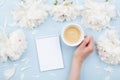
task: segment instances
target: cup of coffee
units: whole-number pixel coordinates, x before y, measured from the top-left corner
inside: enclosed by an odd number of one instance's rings
[[[65,26],[62,31],[61,33],[61,37],[64,43],[68,45],[69,46],[78,46],[84,39],[84,32],[81,27],[80,25],[76,24],[70,24],[66,26]]]

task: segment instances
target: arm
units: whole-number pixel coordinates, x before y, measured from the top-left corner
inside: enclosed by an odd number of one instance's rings
[[[69,76],[69,80],[80,80],[80,72],[82,64],[86,57],[92,52],[94,48],[94,44],[93,37],[85,36],[85,38],[83,42],[82,42],[80,46],[79,45],[75,52],[73,58],[72,66],[71,71]]]
[[[75,59],[73,59],[71,71],[69,76],[69,80],[80,80],[80,72],[82,64],[82,62],[79,62]]]

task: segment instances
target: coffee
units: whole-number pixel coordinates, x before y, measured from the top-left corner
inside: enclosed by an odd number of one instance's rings
[[[63,36],[66,41],[70,44],[74,44],[78,42],[79,42],[81,34],[81,32],[79,28],[75,25],[69,25],[68,28],[65,29]]]

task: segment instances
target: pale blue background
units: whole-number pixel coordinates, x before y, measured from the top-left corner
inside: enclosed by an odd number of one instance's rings
[[[71,22],[64,22],[62,23],[53,21],[51,17],[47,17],[49,18],[45,21],[46,22],[42,24],[37,28],[36,28],[33,30],[28,30],[24,29],[24,31],[26,35],[28,43],[28,47],[25,51],[25,52],[21,58],[21,59],[17,61],[13,62],[9,61],[5,63],[0,63],[0,80],[5,80],[3,74],[3,72],[7,69],[11,68],[13,65],[14,64],[18,64],[16,74],[10,79],[13,80],[20,80],[20,74],[23,73],[20,69],[24,66],[24,62],[23,64],[20,60],[25,58],[27,57],[30,61],[28,65],[32,67],[25,71],[24,72],[25,76],[24,80],[67,80],[71,66],[71,64],[73,53],[75,49],[75,48],[67,46],[61,41],[61,45],[63,57],[65,68],[63,69],[49,71],[45,72],[41,72],[39,69],[39,67],[37,53],[35,41],[35,37],[38,35],[46,35],[44,36],[60,34],[61,29],[67,24]],[[102,62],[99,58],[97,54],[96,50],[87,58],[82,67],[81,76],[81,80],[104,80],[106,75],[111,77],[111,80],[120,80],[120,65],[114,66],[110,65],[108,66],[113,66],[111,67],[115,70],[111,73],[108,73],[104,71],[104,68],[108,65]],[[8,19],[7,30],[5,31],[9,32],[13,31],[19,28],[12,27],[10,26],[12,22],[12,17],[11,12],[13,9],[15,5],[19,0],[6,0],[6,1],[3,6],[0,6],[0,25],[3,26],[4,20],[6,18]],[[92,30],[87,29],[83,26],[81,25],[83,28],[86,34],[94,36],[95,40],[97,40],[97,39],[102,32],[104,32],[105,31],[96,32],[90,31]],[[118,18],[113,21],[111,21],[111,24],[115,26],[120,33],[120,18]],[[120,11],[120,0],[109,0],[112,2],[115,4]],[[73,21],[72,21],[72,23],[76,23],[81,24],[80,21],[81,17],[78,17],[78,18]],[[36,74],[41,76],[38,78],[33,78],[32,75],[36,75]],[[100,66],[101,67],[100,69],[96,69],[96,66]],[[33,34],[35,35],[31,34],[36,31],[37,29],[37,34]],[[48,0],[50,3],[54,1],[55,0]],[[81,3],[85,0],[81,0],[79,2]],[[5,0],[0,0],[0,1],[4,1]],[[78,0],[74,0],[76,1]]]

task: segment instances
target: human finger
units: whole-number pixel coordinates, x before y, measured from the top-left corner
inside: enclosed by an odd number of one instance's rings
[[[92,51],[93,51],[94,47],[94,41],[93,37],[90,37],[90,40],[88,45],[87,46],[88,49]]]
[[[85,36],[84,40],[83,41],[80,46],[84,47],[89,43],[90,39],[90,37],[89,36]]]

